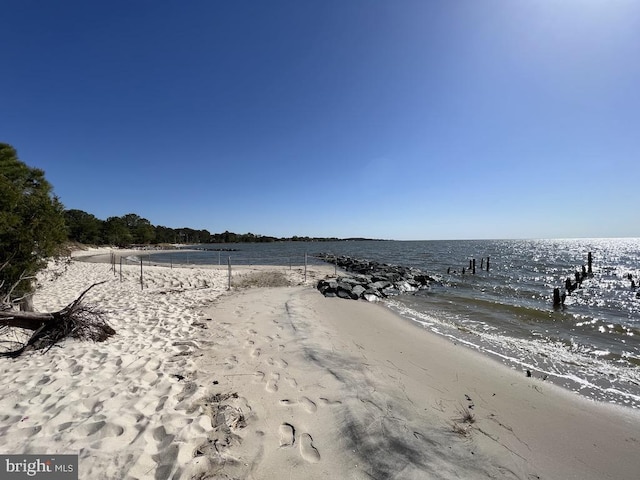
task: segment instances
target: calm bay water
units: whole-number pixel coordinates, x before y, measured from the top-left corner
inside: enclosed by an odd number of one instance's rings
[[[640,239],[560,239],[546,240],[410,241],[289,242],[258,244],[208,245],[207,248],[232,248],[238,251],[175,252],[170,255],[175,262],[200,264],[226,264],[229,256],[233,264],[259,264],[302,265],[307,252],[309,263],[318,263],[311,255],[323,252],[418,268],[440,280],[429,289],[389,299],[388,306],[394,311],[432,331],[497,358],[511,367],[563,386],[599,400],[640,408],[640,300],[627,275],[640,285]],[[593,253],[593,275],[566,299],[564,308],[553,309],[552,294],[555,287],[563,288],[566,280],[587,265],[588,251]],[[168,254],[154,254],[153,260],[169,262]],[[476,258],[476,275],[469,273],[469,260]],[[488,272],[479,267],[490,256],[490,268]]]

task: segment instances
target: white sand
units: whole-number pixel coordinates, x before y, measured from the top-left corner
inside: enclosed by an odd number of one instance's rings
[[[123,283],[103,264],[74,262],[46,272],[34,301],[38,311],[56,310],[69,303],[91,283],[110,279],[87,294],[87,301],[103,308],[118,335],[103,343],[68,341],[44,355],[37,351],[14,360],[0,359],[0,451],[7,453],[80,453],[80,478],[137,479],[191,478],[310,479],[538,478],[549,479],[635,479],[640,468],[640,415],[634,411],[591,402],[539,380],[532,379],[410,324],[378,305],[322,297],[314,288],[317,278],[334,267],[309,267],[308,286],[245,290],[226,294],[227,271],[214,269],[145,267],[145,289],[140,291],[139,266],[125,267]],[[460,413],[471,404],[475,424],[463,423]],[[281,268],[297,284],[302,283],[302,271]]]

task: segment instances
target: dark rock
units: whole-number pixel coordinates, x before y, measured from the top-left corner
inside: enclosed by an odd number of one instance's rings
[[[337,257],[327,254],[320,254],[315,256],[336,265],[353,274],[339,276],[335,279],[327,279],[319,281],[317,288],[323,295],[357,299],[362,298],[372,301],[389,296],[415,292],[420,289],[429,287],[433,283],[438,281],[414,268],[385,264],[343,256]]]
[[[346,299],[351,299],[351,296],[349,291],[340,289],[342,290],[338,290],[337,295],[338,297]]]

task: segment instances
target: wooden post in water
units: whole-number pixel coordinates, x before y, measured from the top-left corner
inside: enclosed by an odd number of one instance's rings
[[[476,259],[473,259],[472,262],[472,274],[476,275]]]
[[[486,267],[486,271],[489,272],[490,264],[490,257],[487,257]]]
[[[592,253],[590,252],[588,252],[588,264],[587,271],[589,275],[592,275]]]
[[[481,270],[484,270],[484,257],[482,257],[481,260]]]
[[[559,307],[561,304],[560,289],[558,288],[554,288],[553,293],[553,306],[555,307]]]

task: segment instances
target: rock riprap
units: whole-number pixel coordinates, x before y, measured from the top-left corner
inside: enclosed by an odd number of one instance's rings
[[[315,257],[336,265],[350,274],[348,275],[338,275],[334,278],[321,279],[318,283],[317,288],[325,297],[337,297],[356,300],[363,299],[374,302],[387,297],[413,292],[428,288],[436,279],[415,268],[387,264],[345,256],[337,257],[331,254],[317,254]]]

